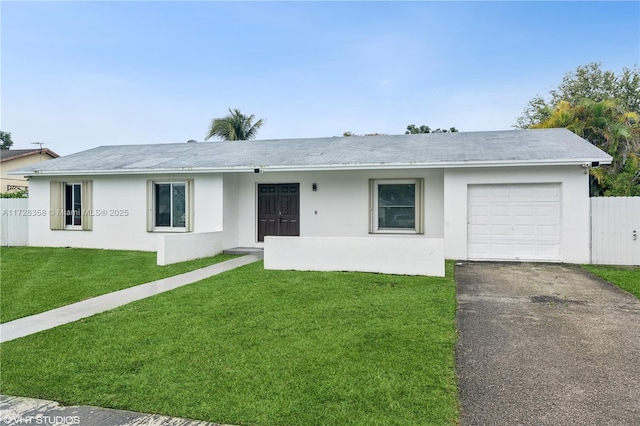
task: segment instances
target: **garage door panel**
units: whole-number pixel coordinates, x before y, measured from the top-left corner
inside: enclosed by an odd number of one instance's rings
[[[537,220],[536,215],[532,214],[525,215],[523,214],[521,215],[514,215],[511,219],[511,224],[515,226],[526,226],[535,225]]]
[[[498,185],[469,185],[468,190],[468,258],[473,259],[530,260],[560,260],[561,226],[561,184],[500,184]]]
[[[512,213],[511,206],[499,205],[492,205],[494,206],[490,206],[489,213],[490,213],[492,217],[501,216],[510,216]]]
[[[477,200],[488,199],[489,197],[489,187],[487,186],[482,186],[484,187],[479,187],[475,188],[473,192],[469,191],[468,195],[469,199]]]
[[[528,203],[529,204],[517,205],[513,206],[513,212],[515,216],[523,216],[530,217],[534,216],[536,208],[536,206],[532,204]]]
[[[502,255],[505,256],[509,254],[512,250],[512,245],[510,244],[505,244],[495,243],[490,245],[492,252],[498,255]]]
[[[517,225],[513,227],[513,234],[514,238],[518,239],[521,238],[529,238],[536,237],[536,227],[532,225]]]
[[[560,237],[560,227],[557,225],[541,225],[537,227],[539,237],[547,237],[557,239],[561,238]]]
[[[559,258],[560,254],[559,245],[555,244],[546,245],[542,244],[539,244],[537,248],[537,253],[539,257]]]
[[[536,215],[539,216],[552,217],[559,221],[560,215],[560,210],[559,205],[540,205],[536,207]]]
[[[484,203],[485,204],[481,204],[477,203],[479,204],[474,204],[472,207],[474,216],[475,215],[482,216],[488,216],[489,214],[489,210],[490,206],[488,204]]]
[[[484,253],[490,250],[490,248],[488,244],[487,244],[470,243],[468,247],[469,252],[470,256],[472,252],[475,256],[475,254],[479,254]]]
[[[470,213],[475,219],[476,217],[475,223],[489,223],[490,214],[488,205],[484,205],[478,206],[476,205],[471,208]]]
[[[506,187],[502,187],[490,186],[486,197],[494,201],[503,200],[508,200],[511,195],[510,189]]]
[[[543,201],[560,201],[561,197],[560,188],[558,184],[550,184],[546,185],[541,185],[537,188],[536,195],[536,199]]]
[[[502,237],[510,237],[512,233],[512,227],[508,225],[492,225],[491,227],[491,231],[489,235],[489,237],[493,236],[497,238]]]
[[[475,237],[484,236],[489,236],[491,233],[491,226],[487,224],[476,224],[469,227],[469,234],[475,236]]]
[[[513,249],[514,254],[518,257],[521,258],[529,258],[535,256],[536,250],[535,245],[533,244],[514,244]]]
[[[522,186],[520,187],[516,187],[510,188],[511,192],[510,193],[512,199],[525,200],[531,200],[536,198],[536,189],[528,186]]]

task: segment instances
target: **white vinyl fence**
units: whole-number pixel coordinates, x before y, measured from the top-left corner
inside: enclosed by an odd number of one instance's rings
[[[28,246],[28,222],[29,206],[27,198],[0,198],[0,246]]]
[[[592,264],[631,265],[640,265],[640,197],[597,197],[591,198]]]

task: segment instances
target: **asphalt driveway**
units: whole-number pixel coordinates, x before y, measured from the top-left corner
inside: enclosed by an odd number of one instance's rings
[[[456,353],[456,361],[462,409],[461,425],[640,425],[640,302],[633,296],[595,277],[577,266],[558,264],[461,262],[455,268],[458,304],[457,324],[460,335]]]

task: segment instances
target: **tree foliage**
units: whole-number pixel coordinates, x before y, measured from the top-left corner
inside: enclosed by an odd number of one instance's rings
[[[388,134],[384,133],[368,133],[361,135],[359,135],[350,131],[346,131],[343,133],[343,137],[362,136],[385,136]]]
[[[438,128],[433,130],[427,125],[423,125],[419,126],[419,127],[413,124],[409,124],[406,129],[405,134],[411,134],[434,133],[449,133],[449,132],[453,133],[458,131],[455,127],[451,127],[448,129],[444,129]]]
[[[239,109],[229,109],[230,114],[224,117],[212,119],[208,132],[205,138],[206,141],[214,136],[226,141],[247,140],[255,139],[258,130],[265,122],[261,119],[254,123],[255,117],[253,114],[249,116],[242,114]]]
[[[405,134],[411,134],[434,133],[453,133],[458,131],[455,127],[451,127],[448,129],[443,129],[439,128],[432,130],[429,126],[425,125],[417,126],[414,124],[409,124],[406,129]],[[368,133],[361,135],[355,133],[350,131],[343,132],[343,137],[358,136],[386,136],[386,133]]]
[[[20,190],[15,192],[10,192],[0,193],[0,198],[28,198],[28,194],[24,190]]]
[[[584,138],[613,157],[612,164],[591,170],[592,183],[590,192],[595,196],[640,196],[640,70],[636,64],[633,68],[625,68],[619,73],[602,70],[600,63],[593,62],[579,67],[574,71],[566,73],[560,85],[549,91],[549,95],[546,99],[538,95],[531,100],[517,121],[515,128],[539,128],[564,127]]]
[[[431,129],[430,127],[426,125],[422,125],[418,127],[414,124],[409,124],[406,129],[405,134],[414,134],[431,133]]]
[[[617,74],[615,72],[602,70],[601,63],[595,62],[577,67],[575,71],[566,73],[560,85],[556,88],[551,89],[547,98],[537,95],[527,104],[521,116],[516,120],[515,128],[527,128],[548,119],[549,109],[555,107],[561,101],[566,101],[575,106],[584,99],[589,99],[595,102],[611,99],[616,99],[620,107],[628,111],[640,113],[640,70],[636,64],[633,68],[623,68],[621,72]]]
[[[547,117],[544,121],[533,125],[529,128],[552,128],[563,127],[572,131],[606,152],[613,157],[612,165],[604,165],[596,169],[591,169],[592,183],[592,196],[640,196],[640,115],[636,112],[630,111],[618,101],[613,99],[602,100],[597,102],[589,99],[584,99],[573,105],[567,101],[562,100],[553,108],[545,110]]]
[[[11,138],[11,133],[9,132],[5,132],[0,130],[0,141],[1,141],[0,145],[0,149],[4,150],[8,150],[13,144],[13,142]]]

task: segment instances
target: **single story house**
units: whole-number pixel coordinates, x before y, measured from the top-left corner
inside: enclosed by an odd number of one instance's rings
[[[157,251],[159,265],[212,255],[225,249],[237,247],[264,248],[266,268],[310,270],[355,270],[404,274],[444,275],[444,259],[590,263],[589,168],[611,163],[612,157],[566,129],[500,131],[251,141],[104,146],[24,168],[19,173],[30,177],[30,202],[29,245],[36,246],[76,247]]]
[[[41,148],[39,149],[12,149],[0,150],[0,192],[4,193],[21,191],[28,192],[28,181],[25,176],[17,175],[9,176],[7,173],[13,170],[25,167],[32,164],[50,160],[60,156],[47,148]]]

